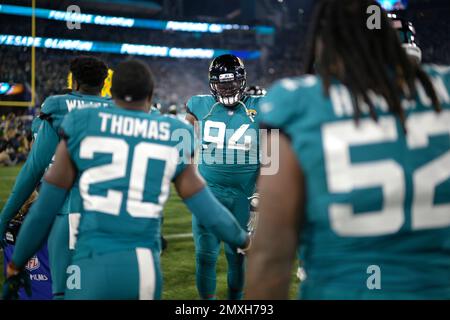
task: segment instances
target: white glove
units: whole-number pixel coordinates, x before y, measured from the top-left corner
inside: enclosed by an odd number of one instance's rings
[[[251,248],[252,242],[252,237],[249,232],[248,237],[248,244],[246,248],[237,248],[237,253],[244,255],[246,255],[246,252]]]
[[[247,224],[248,231],[250,236],[253,236],[256,230],[258,222],[259,214],[257,210],[259,203],[259,195],[260,194],[256,193],[247,199],[251,200],[250,201],[250,216],[249,220]]]
[[[247,226],[249,238],[250,241],[246,249],[238,248],[237,251],[239,254],[246,255],[246,252],[250,249],[252,241],[252,239],[255,233],[258,221],[258,214],[257,209],[259,202],[259,193],[255,193],[250,197],[247,199],[250,200],[250,217]]]

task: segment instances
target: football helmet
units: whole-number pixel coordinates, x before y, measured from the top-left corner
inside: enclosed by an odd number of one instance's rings
[[[211,63],[209,69],[209,83],[211,92],[217,102],[221,103],[227,107],[233,107],[237,105],[244,95],[246,84],[246,71],[243,63],[241,59],[231,54],[225,54],[214,59]]]
[[[396,29],[399,35],[402,45],[408,56],[420,64],[422,60],[422,51],[416,42],[416,32],[414,27],[412,23],[402,18],[401,18],[394,14],[389,14],[388,17],[391,18],[393,27]]]

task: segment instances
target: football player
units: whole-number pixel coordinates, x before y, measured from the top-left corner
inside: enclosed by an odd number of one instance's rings
[[[64,117],[67,113],[75,109],[93,107],[108,107],[112,105],[112,100],[100,97],[103,85],[108,73],[108,69],[104,62],[94,57],[81,56],[71,61],[70,67],[73,83],[73,92],[67,94],[48,97],[43,103],[39,117],[42,121],[37,136],[27,160],[16,179],[15,184],[0,216],[0,238],[3,239],[8,224],[18,210],[29,197],[40,181],[45,171],[51,163],[59,140],[58,132]],[[75,223],[79,216],[80,208],[79,190],[75,187],[70,197],[55,219],[52,230],[49,237],[48,246],[52,279],[52,288],[55,299],[62,298],[65,289],[66,275],[66,269],[70,260],[71,249],[73,249],[74,242],[70,232],[70,219]],[[68,213],[74,213],[69,218]]]
[[[66,289],[65,299],[157,299],[161,297],[160,242],[160,230],[163,207],[169,195],[170,183],[174,182],[178,193],[192,213],[220,239],[224,240],[235,248],[249,248],[250,238],[227,209],[217,201],[201,179],[190,159],[193,149],[193,131],[191,126],[176,119],[149,112],[154,85],[150,70],[143,62],[131,60],[119,64],[113,76],[111,92],[117,107],[100,109],[88,108],[69,113],[62,124],[62,140],[57,149],[55,161],[43,181],[39,198],[33,206],[18,238],[13,260],[8,266],[8,287],[15,288],[14,284],[22,283],[25,276],[23,270],[24,263],[45,238],[56,213],[60,211],[68,192],[79,176],[79,187],[83,204],[83,209],[78,231],[77,243],[71,267],[80,270],[79,279]]]
[[[281,131],[278,147],[267,139],[272,150],[279,148],[279,172],[271,176],[261,176],[258,185],[261,196],[259,224],[248,263],[248,299],[286,299],[296,248],[300,249],[307,277],[301,284],[300,297],[304,299],[450,299],[450,98],[450,67],[421,66],[409,59],[383,10],[381,16],[381,28],[372,30],[366,27],[367,7],[379,5],[373,0],[326,0],[318,3],[312,25],[308,66],[316,65],[317,74],[282,80],[271,89],[261,107],[261,125]]]
[[[259,171],[258,143],[259,139],[258,128],[255,118],[258,113],[258,103],[261,97],[245,95],[246,81],[246,70],[241,59],[233,55],[227,54],[215,58],[210,65],[209,72],[209,82],[211,95],[199,95],[191,97],[187,104],[187,114],[186,119],[196,127],[200,147],[199,172],[203,177],[213,193],[222,204],[229,209],[239,222],[244,229],[249,220],[250,210],[250,198],[255,190],[255,184]],[[192,223],[196,253],[196,281],[199,294],[202,299],[216,299],[216,264],[220,249],[220,240],[194,217]],[[244,256],[237,253],[229,245],[225,245],[225,253],[228,264],[228,299],[241,299],[244,281]]]

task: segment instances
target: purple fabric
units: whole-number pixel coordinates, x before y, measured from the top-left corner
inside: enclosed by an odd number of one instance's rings
[[[19,292],[20,300],[50,300],[53,298],[52,293],[52,282],[50,272],[47,244],[45,244],[34,257],[30,259],[26,267],[30,274],[32,286],[32,296],[28,297],[22,288]],[[8,245],[4,250],[4,274],[6,274],[6,266],[11,260],[13,254],[14,246],[12,245]]]

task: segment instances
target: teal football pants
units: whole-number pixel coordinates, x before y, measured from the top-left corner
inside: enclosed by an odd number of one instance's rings
[[[148,248],[135,248],[137,249],[131,250],[101,254],[94,254],[90,257],[77,259],[75,256],[71,264],[71,270],[75,267],[77,271],[68,276],[65,299],[70,300],[150,300],[161,298],[162,282],[162,277],[160,269],[159,250],[152,250]],[[76,279],[77,275],[80,279]]]
[[[215,235],[199,223],[197,219],[193,215],[192,223],[196,255],[196,284],[201,299],[216,299],[216,265],[220,250],[220,241]],[[232,248],[227,244],[225,244],[225,254],[228,265],[227,279],[228,287],[228,299],[233,300],[241,299],[244,283],[244,256],[236,252],[236,248]],[[229,193],[213,188],[210,189],[216,197],[235,217],[241,226],[246,230],[249,217],[250,205],[246,194],[241,192],[237,193]]]
[[[66,275],[67,268],[70,263],[73,251],[69,249],[69,215],[57,215],[53,224],[48,240],[48,250],[49,254],[50,270],[52,278],[52,290],[54,299],[63,299],[66,286]]]

